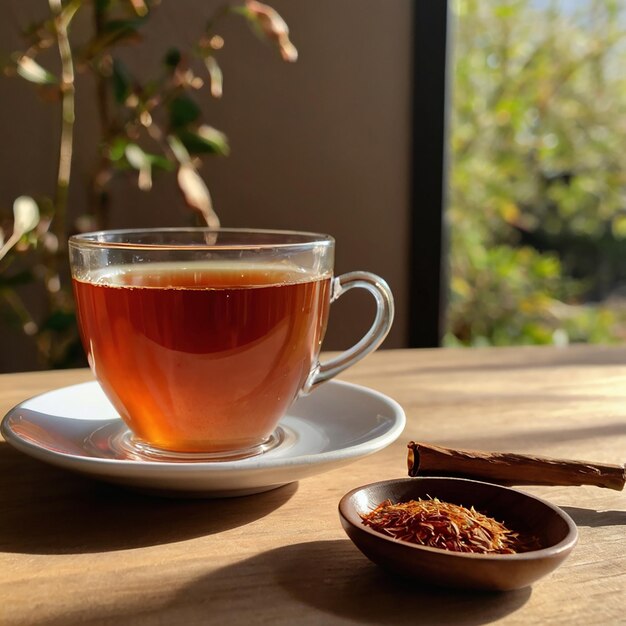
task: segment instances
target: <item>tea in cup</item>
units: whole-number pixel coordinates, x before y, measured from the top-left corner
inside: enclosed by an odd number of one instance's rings
[[[384,280],[362,271],[333,277],[334,241],[330,236],[282,231],[183,229],[146,229],[97,232],[73,236],[69,243],[74,293],[81,336],[91,369],[106,394],[132,433],[131,444],[137,455],[152,458],[239,459],[259,453],[277,443],[276,426],[299,395],[308,393],[376,348],[388,333],[393,317],[393,298]],[[326,363],[318,363],[331,302],[352,287],[364,287],[377,298],[377,315],[371,330],[354,347]]]

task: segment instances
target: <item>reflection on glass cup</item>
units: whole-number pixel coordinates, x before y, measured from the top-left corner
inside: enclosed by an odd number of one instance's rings
[[[334,240],[326,235],[280,231],[226,230],[213,231],[199,228],[102,231],[71,237],[69,245],[74,292],[82,340],[94,375],[132,433],[129,444],[140,457],[169,458],[235,459],[257,454],[277,443],[277,425],[294,400],[348,367],[380,345],[389,330],[393,317],[393,298],[384,280],[368,272],[354,272],[333,278]],[[376,317],[370,330],[355,346],[335,358],[321,364],[318,360],[331,302],[351,287],[363,287],[373,294],[377,303]]]

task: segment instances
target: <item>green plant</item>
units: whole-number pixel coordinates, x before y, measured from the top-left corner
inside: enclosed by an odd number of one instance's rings
[[[109,187],[114,177],[134,173],[139,189],[150,191],[154,171],[174,172],[185,203],[211,228],[220,225],[207,187],[199,172],[204,156],[227,155],[230,147],[224,134],[206,123],[192,93],[205,89],[216,99],[222,95],[222,73],[218,59],[225,41],[218,30],[223,20],[231,16],[242,18],[258,35],[275,45],[284,61],[296,61],[297,51],[290,40],[288,27],[275,9],[253,0],[224,5],[207,18],[195,44],[189,50],[171,49],[163,51],[162,71],[154,78],[134,76],[117,54],[118,46],[137,43],[158,3],[145,0],[49,0],[50,15],[23,31],[25,49],[14,53],[4,73],[20,77],[35,85],[44,99],[59,103],[60,139],[55,194],[16,198],[12,216],[0,213],[0,313],[6,322],[16,325],[35,341],[41,363],[48,367],[63,367],[82,362],[70,286],[66,243],[70,233],[108,227]],[[70,223],[68,207],[75,125],[76,73],[89,72],[93,77],[101,132],[96,166],[90,185],[90,204],[82,215]],[[91,18],[91,35],[79,44],[72,41],[71,28],[77,15],[84,13]],[[22,294],[25,289],[44,295],[44,315],[33,314]],[[59,71],[49,70],[56,62]]]
[[[590,0],[576,4],[553,1],[543,7],[520,0],[501,0],[487,3],[476,0],[461,0],[455,3],[456,18],[450,210],[451,254],[451,293],[447,345],[498,345],[516,343],[564,343],[572,341],[623,341],[626,337],[626,310],[617,296],[618,287],[626,281],[626,154],[622,148],[626,123],[626,84],[622,78],[626,57],[626,5],[614,0]]]

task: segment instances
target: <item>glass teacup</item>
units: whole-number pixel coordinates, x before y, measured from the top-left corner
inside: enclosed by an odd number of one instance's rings
[[[130,430],[128,444],[136,454],[149,458],[218,460],[244,458],[269,449],[280,440],[277,424],[300,394],[306,394],[381,345],[393,321],[393,297],[385,281],[368,272],[354,272],[333,278],[334,240],[326,235],[283,231],[186,229],[107,230],[73,236],[69,243],[73,285],[82,340],[91,367],[102,388]],[[322,364],[318,359],[327,323],[330,303],[354,286],[364,288],[374,295],[377,305],[376,319],[367,334],[353,348]]]

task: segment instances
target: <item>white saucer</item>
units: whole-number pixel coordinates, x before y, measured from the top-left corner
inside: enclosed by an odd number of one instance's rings
[[[3,419],[0,430],[5,440],[19,450],[37,459],[102,480],[145,490],[211,497],[240,496],[264,491],[342,466],[386,447],[398,438],[405,426],[405,413],[397,402],[374,390],[344,382],[330,381],[295,403],[280,424],[284,435],[280,444],[261,455],[234,461],[182,463],[138,460],[110,444],[126,428],[96,381],[58,389],[27,400],[12,409]]]

